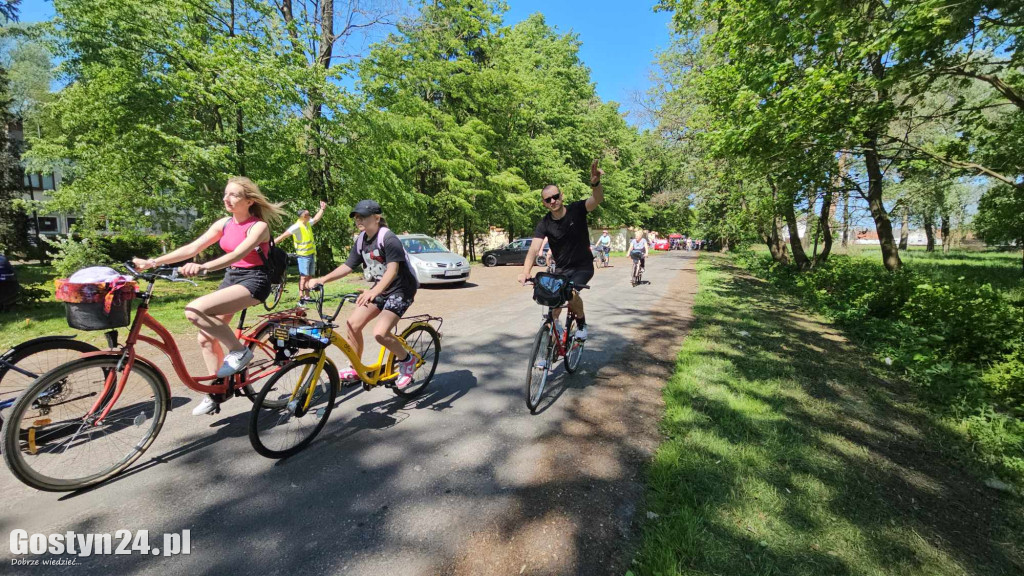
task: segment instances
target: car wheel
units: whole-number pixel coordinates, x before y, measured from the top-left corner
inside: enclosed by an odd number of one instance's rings
[[[536,265],[542,267],[548,266],[547,265],[547,259],[545,256],[541,255],[536,258]]]
[[[492,267],[497,265],[497,257],[492,254],[490,255],[486,255],[483,259],[483,264],[487,267]]]

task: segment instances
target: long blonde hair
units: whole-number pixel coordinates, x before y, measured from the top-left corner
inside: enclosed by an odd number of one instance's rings
[[[254,203],[249,207],[250,214],[272,226],[278,226],[282,224],[282,217],[284,213],[283,207],[284,203],[273,203],[269,201],[254,182],[247,177],[241,176],[235,176],[228,179],[227,184],[236,184],[242,189],[244,198],[251,200]]]

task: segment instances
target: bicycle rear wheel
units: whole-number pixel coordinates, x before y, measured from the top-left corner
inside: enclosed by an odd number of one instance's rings
[[[113,395],[105,387],[109,375],[114,383],[124,374],[117,372],[120,356],[76,360],[58,367],[35,380],[13,405],[3,426],[3,456],[8,467],[17,478],[29,486],[46,491],[71,491],[94,485],[114,476],[129,466],[147,450],[161,430],[170,403],[166,382],[146,364],[136,361],[120,397],[101,423],[95,421]],[[86,416],[97,401],[100,406],[91,416]]]
[[[545,322],[536,335],[531,353],[526,380],[526,403],[531,413],[535,413],[543,394],[545,386],[553,364],[556,345],[552,338],[552,328],[550,322]]]
[[[266,300],[263,301],[264,308],[268,311],[274,310],[279,302],[283,293],[285,284],[283,282],[278,284],[272,284],[270,293]]]
[[[252,337],[253,341],[246,342],[247,346],[253,351],[254,357],[239,376],[244,382],[250,374],[256,374],[272,367],[276,359],[276,351],[271,343],[273,327],[267,324]],[[255,403],[259,392],[258,388],[252,384],[248,384],[240,389],[243,395]]]
[[[585,340],[576,340],[575,336],[578,326],[575,316],[572,316],[567,319],[566,329],[568,336],[567,344],[568,348],[564,360],[564,365],[567,373],[575,373],[579,366],[581,361]]]
[[[403,332],[402,337],[409,347],[413,349],[422,360],[413,374],[413,381],[403,389],[392,388],[396,395],[406,398],[413,397],[423,392],[431,380],[438,364],[441,347],[439,334],[432,326],[425,324],[413,324]],[[390,370],[395,371],[394,364]],[[392,362],[396,362],[393,355]]]
[[[311,356],[288,364],[268,380],[257,397],[250,414],[249,437],[254,449],[263,456],[270,458],[284,458],[295,454],[307,446],[318,434],[326,423],[333,408],[340,383],[337,370],[332,363],[326,362],[318,375],[316,369],[319,357]]]

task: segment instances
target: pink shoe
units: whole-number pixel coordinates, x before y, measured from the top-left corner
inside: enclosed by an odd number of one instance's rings
[[[400,375],[396,380],[396,388],[403,389],[413,382],[413,374],[416,369],[416,357],[410,354],[407,360],[398,362],[398,366]]]
[[[339,376],[342,381],[355,381],[360,379],[358,372],[352,367],[348,367],[347,369],[339,371]]]

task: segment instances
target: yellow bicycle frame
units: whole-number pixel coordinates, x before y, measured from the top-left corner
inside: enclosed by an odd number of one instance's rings
[[[392,381],[397,378],[398,374],[394,369],[394,354],[381,345],[377,362],[369,366],[363,365],[348,342],[337,333],[332,331],[331,336],[331,344],[340,350],[346,356],[366,387],[374,387],[384,382]],[[295,361],[318,357],[318,361],[315,367],[305,366],[289,398],[289,402],[294,401],[306,382],[318,382],[325,365],[330,364],[332,369],[336,369],[333,362],[327,357],[326,348],[318,352],[312,352],[295,357]],[[417,358],[416,369],[423,364],[423,358],[409,346],[401,335],[395,334],[404,349]],[[307,386],[306,397],[303,403],[304,408],[308,408],[313,398],[314,386]],[[418,325],[427,323],[417,322],[408,326],[403,332],[407,332]]]

